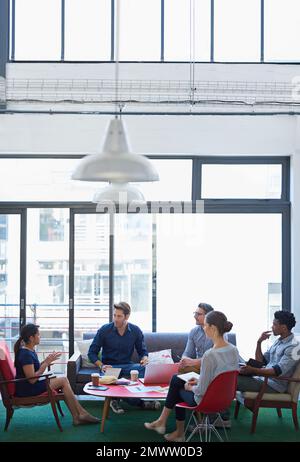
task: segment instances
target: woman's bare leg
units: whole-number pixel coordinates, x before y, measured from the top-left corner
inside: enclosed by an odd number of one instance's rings
[[[182,421],[176,420],[176,430],[173,432],[168,434],[168,438],[171,442],[172,439],[179,438],[184,436],[184,427],[185,421]]]
[[[70,411],[73,418],[73,422],[76,423],[92,418],[93,422],[99,420],[89,414],[80,404],[76,398],[70,385],[69,380],[65,377],[57,377],[50,380],[50,386],[52,390],[62,389],[64,394],[66,403]]]
[[[165,407],[164,407],[159,417],[154,421],[150,423],[150,427],[152,428],[159,427],[166,427],[166,424],[169,416],[172,411],[173,410]]]

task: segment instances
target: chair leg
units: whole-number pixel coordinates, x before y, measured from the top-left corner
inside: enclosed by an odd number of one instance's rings
[[[279,418],[282,418],[282,413],[280,408],[277,408],[277,413]]]
[[[256,428],[256,424],[258,415],[259,409],[254,409],[253,414],[251,429],[250,434],[255,433]]]
[[[63,412],[59,401],[57,401],[57,407],[62,417],[64,417],[64,413]]]
[[[293,403],[292,406],[292,412],[293,420],[295,427],[296,430],[299,430],[299,427],[297,415],[297,403]]]
[[[234,414],[234,418],[237,419],[239,412],[240,407],[240,403],[237,399],[236,402]]]
[[[50,402],[52,409],[55,419],[60,431],[62,432],[63,431],[58,415],[57,410],[55,405],[55,401],[50,401]]]
[[[12,408],[6,408],[6,419],[4,431],[7,431],[10,421],[13,415],[14,411]]]

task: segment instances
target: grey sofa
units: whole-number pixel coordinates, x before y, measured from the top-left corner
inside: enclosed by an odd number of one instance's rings
[[[171,349],[174,362],[178,362],[185,348],[188,337],[188,333],[168,333],[146,332],[144,335],[146,345],[148,352],[152,352],[167,349]],[[91,373],[95,372],[95,368],[90,368],[82,367],[81,362],[81,357],[80,353],[74,353],[70,358],[67,365],[67,376],[70,382],[72,388],[75,394],[83,394],[83,388],[85,384],[91,380]],[[228,334],[228,341],[235,345],[236,345],[236,337],[234,333]],[[84,339],[94,338],[95,333],[84,334]],[[132,359],[133,362],[138,362],[138,356],[135,350]]]

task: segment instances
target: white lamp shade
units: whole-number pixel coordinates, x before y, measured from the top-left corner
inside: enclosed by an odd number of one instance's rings
[[[110,201],[117,203],[128,203],[134,201],[145,202],[144,196],[139,189],[127,183],[112,183],[96,192],[93,198],[93,202],[99,203],[103,202]]]
[[[160,180],[156,170],[149,159],[142,155],[134,154],[129,152],[125,128],[122,120],[116,118],[110,121],[106,135],[102,153],[98,154],[88,155],[82,159],[75,170],[72,175],[72,179],[84,181],[107,181],[115,183],[140,182],[153,181]]]

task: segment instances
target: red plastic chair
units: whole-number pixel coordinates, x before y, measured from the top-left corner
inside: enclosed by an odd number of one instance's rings
[[[56,404],[62,416],[64,415],[61,408],[59,401],[64,399],[64,394],[61,392],[53,391],[50,387],[50,380],[54,377],[51,373],[38,376],[41,377],[45,377],[47,387],[47,391],[40,395],[28,397],[19,397],[15,396],[15,383],[18,382],[28,380],[27,378],[21,379],[15,379],[16,371],[7,346],[5,342],[0,342],[0,390],[3,403],[6,409],[6,421],[4,431],[7,430],[15,409],[22,407],[31,407],[37,405],[51,404],[52,409],[55,419],[60,431],[63,431],[62,427],[60,423],[56,407]],[[50,374],[53,377],[49,377]]]
[[[184,402],[176,404],[176,406],[193,411],[186,427],[186,431],[192,419],[193,419],[196,425],[192,432],[186,440],[189,441],[198,431],[201,442],[203,431],[205,436],[205,441],[210,441],[212,432],[217,436],[220,441],[223,441],[222,437],[215,427],[213,423],[210,422],[209,418],[209,414],[217,414],[217,418],[223,423],[220,412],[224,411],[230,407],[231,403],[235,397],[237,386],[237,378],[239,371],[236,370],[232,371],[228,371],[220,374],[210,383],[199,405],[193,407]],[[199,422],[195,414],[197,413],[202,413],[202,420]],[[224,432],[227,440],[228,438],[225,426],[223,425]]]

